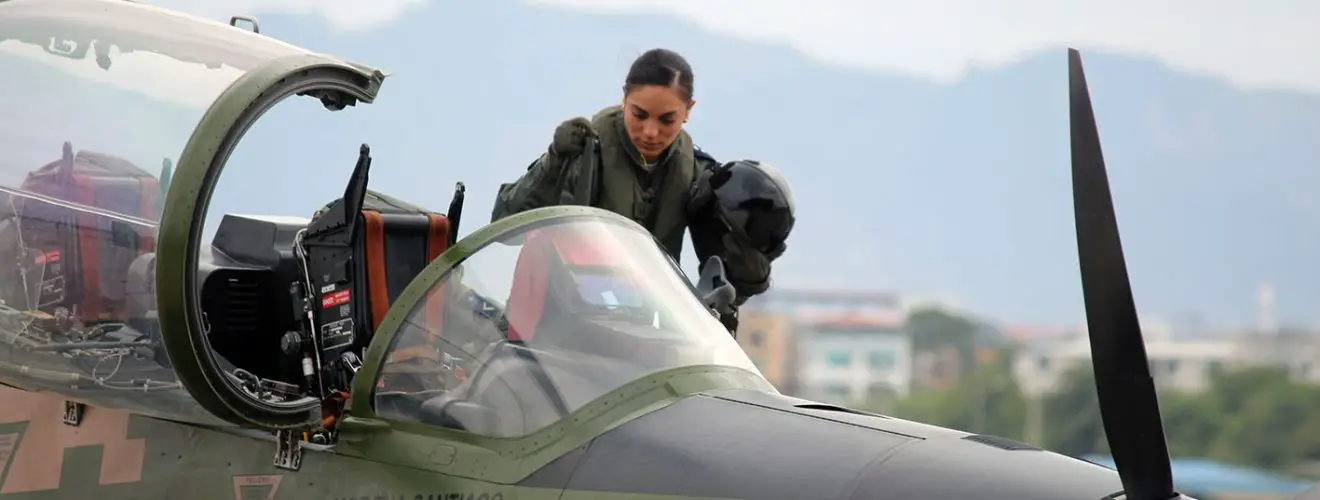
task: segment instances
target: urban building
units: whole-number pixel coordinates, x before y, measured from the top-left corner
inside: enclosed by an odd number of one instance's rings
[[[802,397],[830,403],[886,410],[896,398],[907,395],[910,389],[912,364],[911,341],[901,322],[879,321],[872,318],[843,318],[802,324],[797,344],[799,349],[798,381]]]
[[[907,312],[907,307],[897,293],[879,291],[818,290],[807,289],[772,289],[749,300],[741,309],[743,315],[750,310],[769,312],[794,318],[798,322],[807,323],[838,318],[863,317],[886,321],[902,322]]]
[[[1145,348],[1152,376],[1158,388],[1197,392],[1208,388],[1212,376],[1226,368],[1242,363],[1245,359],[1235,343],[1227,340],[1197,340],[1181,341],[1156,336],[1145,341]],[[1028,342],[1015,359],[1013,369],[1014,375],[1023,391],[1031,397],[1057,390],[1061,376],[1071,368],[1079,365],[1090,366],[1090,343],[1084,332],[1068,337],[1054,337]]]
[[[786,394],[835,402],[864,401],[869,382],[848,383],[858,387],[856,395],[849,391],[843,398],[824,396],[839,393],[838,387],[824,382],[809,382],[804,376],[809,373],[839,374],[837,370],[822,369],[820,363],[806,358],[820,348],[816,341],[851,346],[835,332],[824,331],[822,336],[816,336],[819,326],[840,322],[839,318],[865,318],[863,329],[896,330],[907,313],[899,294],[880,291],[821,290],[803,289],[773,289],[751,299],[741,308],[738,339],[741,345],[770,381]],[[909,389],[909,356],[905,350],[901,353],[903,376],[895,381],[901,383],[903,394]],[[882,333],[875,338],[882,339],[887,335]]]
[[[793,336],[794,324],[793,318],[786,315],[769,313],[764,311],[750,310],[740,314],[737,339],[739,343],[764,376],[782,392],[791,393],[796,391],[796,349]]]
[[[1320,333],[1312,331],[1283,329],[1266,332],[1248,332],[1230,336],[1229,340],[1236,345],[1236,349],[1245,362],[1258,365],[1273,365],[1286,369],[1294,380],[1315,384],[1320,382],[1320,371],[1315,364],[1320,361]]]

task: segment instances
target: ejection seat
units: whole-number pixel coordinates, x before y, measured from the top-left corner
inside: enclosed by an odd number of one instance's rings
[[[450,222],[446,216],[430,212],[369,192],[361,211],[361,237],[354,243],[358,276],[364,277],[365,288],[361,296],[370,319],[368,323],[372,332],[380,326],[392,304],[415,277],[432,261],[448,248],[450,239]],[[438,321],[434,323],[427,321],[428,325],[439,325]]]
[[[316,215],[302,244],[306,252],[321,340],[323,351],[362,353],[371,341],[393,303],[412,280],[432,261],[448,248],[454,234],[449,218],[379,193],[365,190],[358,194],[361,203],[345,203],[344,198],[334,201]]]
[[[558,266],[553,266],[560,257],[554,247],[553,234],[534,230],[525,235],[524,243],[516,261],[506,313],[508,324],[508,340],[521,343],[533,341],[541,324],[547,321],[547,313],[554,314],[557,309],[547,305],[550,300],[551,284],[556,279],[552,274]]]
[[[313,218],[301,243],[304,250],[311,290],[315,298],[314,308],[322,356],[330,355],[332,364],[343,361],[350,366],[361,362],[357,359],[342,359],[339,355],[360,354],[367,348],[394,301],[414,278],[433,260],[445,251],[455,240],[465,191],[462,183],[457,184],[448,215],[437,214],[367,188],[368,173],[372,162],[369,145],[363,144],[343,196],[322,208]]]
[[[332,257],[318,258],[314,242],[308,245],[314,287],[322,293],[314,306],[323,317],[318,321],[323,331],[342,321],[331,315],[336,308],[349,307],[347,319],[351,319],[352,339],[343,349],[360,357],[372,340],[393,303],[413,279],[450,246],[457,227],[448,216],[434,213],[376,192],[366,191],[356,218],[357,229],[347,248],[351,256],[348,270],[329,264],[339,260]],[[440,357],[435,345],[441,334],[442,317],[441,300],[427,300],[427,336],[403,335],[388,361],[378,384],[409,385],[410,373],[390,373],[409,364],[435,365]],[[328,405],[322,413],[326,428],[332,426],[348,396],[347,392],[330,396],[338,402]],[[348,286],[340,289],[333,286],[342,277],[348,277]],[[340,386],[347,390],[351,380],[343,380]],[[338,199],[331,207],[341,203]]]
[[[348,396],[347,391],[361,362],[360,356],[371,342],[393,303],[430,262],[443,253],[455,240],[463,197],[463,186],[459,182],[447,217],[366,189],[367,174],[371,161],[368,147],[364,143],[359,153],[358,163],[342,197],[318,211],[301,241],[308,268],[321,354],[325,362],[336,364],[336,374],[330,384],[338,394],[331,395],[340,405],[328,404],[323,412],[326,427],[330,427]],[[400,338],[401,343],[411,341],[417,345],[402,345],[390,359],[387,368],[416,357],[423,365],[440,360],[434,344],[441,331],[441,300],[428,300],[425,305],[428,316],[428,335]]]
[[[5,260],[25,267],[28,276],[9,279],[9,284],[20,288],[6,298],[10,305],[51,312],[58,307],[76,309],[85,323],[123,322],[132,318],[132,305],[128,303],[126,285],[130,265],[138,258],[155,252],[154,234],[144,226],[119,221],[102,212],[125,214],[150,220],[157,219],[160,188],[157,179],[127,160],[86,150],[74,151],[71,143],[65,141],[60,158],[28,174],[17,191],[22,194],[6,193],[0,196],[0,219],[12,222],[0,238],[14,247],[0,250]],[[82,204],[85,209],[63,202]],[[26,252],[27,259],[17,258]]]

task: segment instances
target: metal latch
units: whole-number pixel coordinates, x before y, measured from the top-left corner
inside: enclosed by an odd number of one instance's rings
[[[238,21],[247,21],[251,26],[251,31],[255,33],[260,33],[259,23],[255,16],[243,16],[239,15],[237,16],[231,16],[229,23],[232,26],[238,27],[237,26]]]
[[[69,401],[64,401],[64,412],[62,416],[62,422],[67,425],[72,426],[79,426],[82,420],[85,409],[85,404],[79,402]]]
[[[286,429],[277,431],[276,436],[276,450],[273,462],[274,467],[282,469],[297,471],[301,465],[301,456],[302,452],[300,435],[301,433]]]

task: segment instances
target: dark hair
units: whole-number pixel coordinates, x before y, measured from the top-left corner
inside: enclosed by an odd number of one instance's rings
[[[637,58],[632,65],[626,77],[624,88],[625,94],[640,86],[660,86],[673,88],[679,91],[685,100],[692,100],[694,88],[694,79],[692,70],[686,59],[672,50],[657,48],[647,51]]]

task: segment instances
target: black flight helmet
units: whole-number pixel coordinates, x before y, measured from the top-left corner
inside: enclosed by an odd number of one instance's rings
[[[779,171],[768,164],[753,160],[740,160],[727,163],[715,169],[709,180],[717,217],[722,220],[734,237],[771,260],[777,258],[785,250],[785,243],[795,222],[795,204],[789,184]]]

